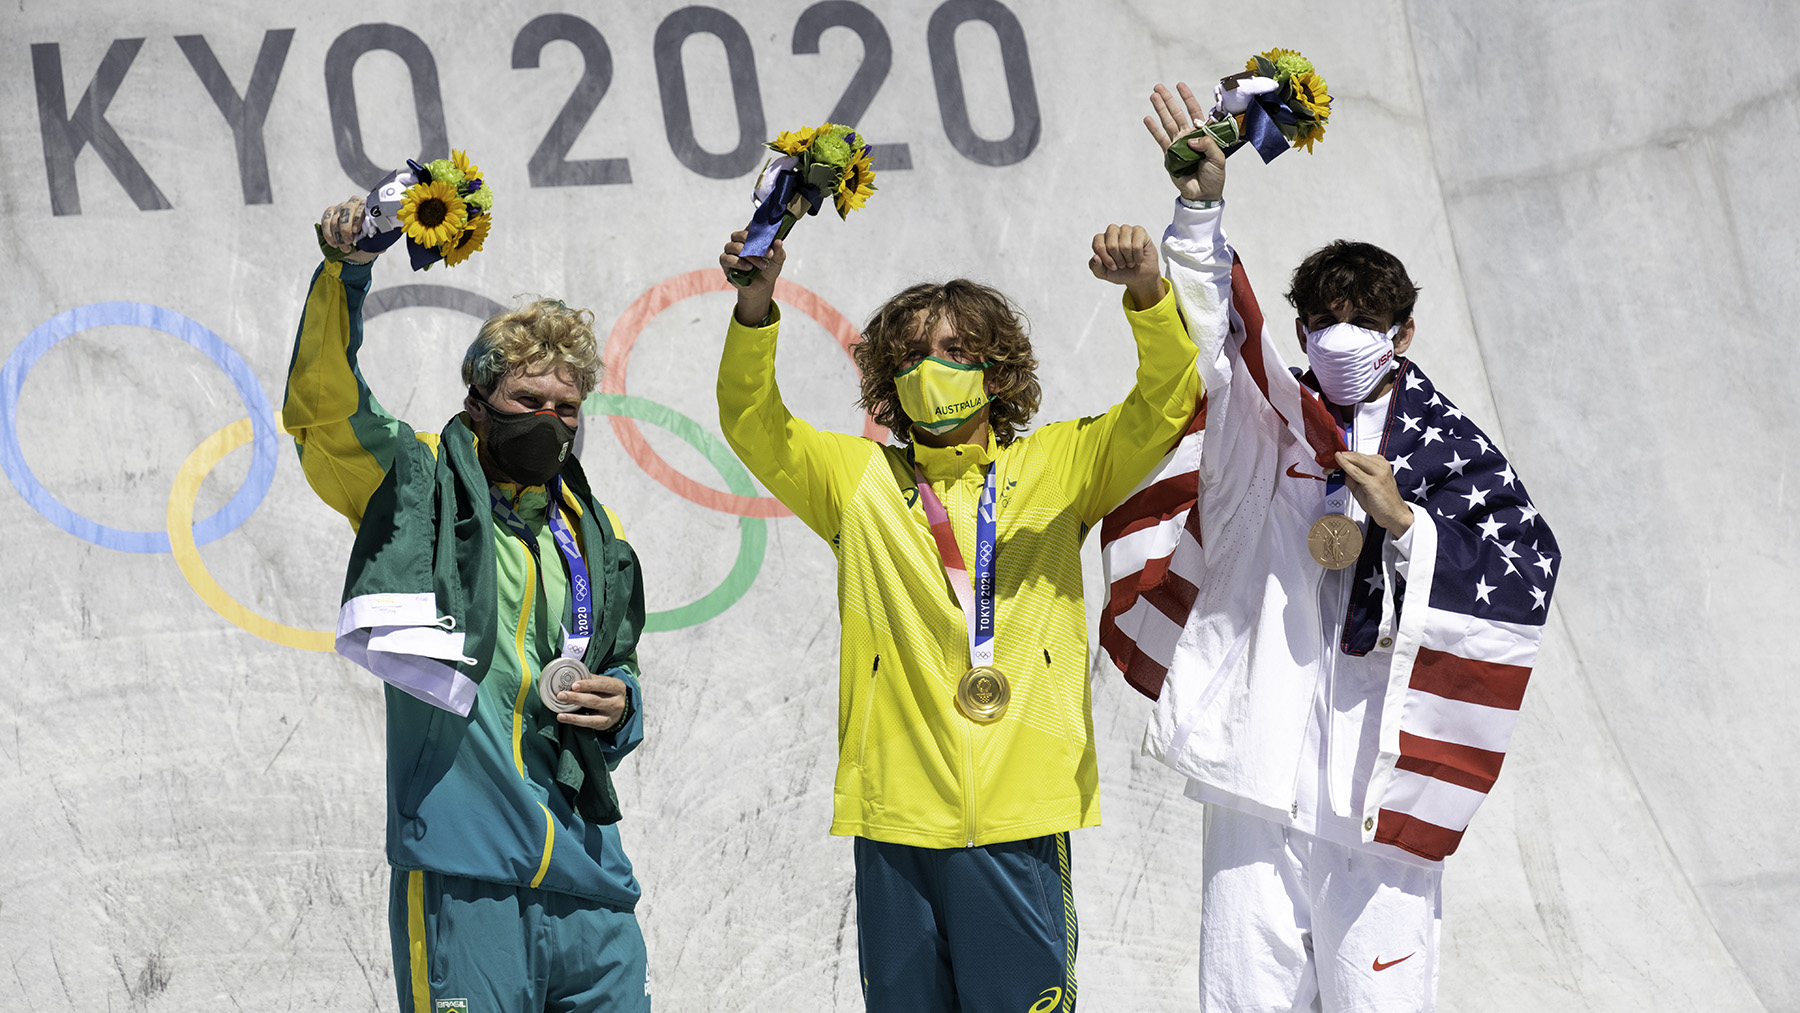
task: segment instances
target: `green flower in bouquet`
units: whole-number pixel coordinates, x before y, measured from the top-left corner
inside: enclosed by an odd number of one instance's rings
[[[1279,82],[1284,82],[1293,75],[1314,72],[1314,65],[1297,51],[1277,47],[1248,60],[1245,69],[1261,76],[1273,78]]]
[[[438,159],[430,162],[425,167],[432,180],[447,183],[459,193],[462,192],[466,181],[465,174],[449,159]]]

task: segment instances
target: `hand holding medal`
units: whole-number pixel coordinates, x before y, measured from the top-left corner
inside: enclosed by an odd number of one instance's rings
[[[765,164],[753,195],[756,205],[739,257],[767,257],[774,242],[785,238],[798,218],[814,214],[827,199],[832,200],[841,219],[862,206],[875,190],[870,146],[853,128],[826,122],[818,127],[783,133],[766,145],[779,154]],[[759,276],[759,268],[728,268],[727,278],[740,288],[748,286]]]
[[[629,689],[625,681],[609,676],[593,674],[576,658],[560,657],[543,666],[537,681],[540,702],[549,710],[558,715],[559,722],[590,728],[597,731],[608,731],[618,725],[625,712]]]
[[[1248,59],[1245,71],[1222,78],[1214,89],[1215,105],[1204,121],[1166,145],[1165,168],[1174,178],[1194,173],[1201,156],[1188,142],[1201,136],[1211,137],[1228,155],[1247,142],[1254,147],[1265,163],[1292,147],[1311,150],[1314,142],[1322,138],[1332,102],[1324,79],[1307,59],[1295,51],[1277,48]]]

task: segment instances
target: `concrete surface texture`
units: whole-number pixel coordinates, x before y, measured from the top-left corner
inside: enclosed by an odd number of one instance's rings
[[[854,372],[834,339],[908,282],[968,274],[1010,292],[1034,321],[1048,420],[1101,411],[1130,388],[1133,362],[1116,290],[1086,275],[1087,239],[1111,221],[1162,227],[1172,193],[1138,121],[1153,83],[1210,80],[1273,45],[1314,59],[1337,97],[1328,135],[1313,155],[1232,159],[1228,227],[1268,307],[1305,251],[1343,235],[1395,250],[1423,284],[1415,358],[1508,452],[1561,541],[1568,565],[1505,774],[1447,871],[1442,1007],[1452,1010],[1791,1010],[1800,1008],[1800,855],[1790,831],[1800,802],[1800,698],[1792,637],[1800,543],[1785,492],[1797,360],[1778,330],[1797,313],[1800,7],[1777,0],[1222,5],[1175,2],[746,3],[547,6],[467,3],[270,5],[17,2],[0,16],[0,224],[9,258],[0,325],[5,591],[0,716],[0,1005],[19,1010],[389,1009],[395,1003],[385,922],[381,694],[374,678],[320,648],[333,624],[350,532],[305,486],[289,445],[272,428],[321,210],[422,149],[468,148],[499,192],[494,237],[468,265],[421,274],[381,263],[364,367],[383,403],[421,428],[436,428],[460,402],[454,367],[480,313],[535,292],[591,308],[609,344],[643,440],[598,414],[584,425],[583,462],[639,547],[660,629],[643,642],[649,738],[620,776],[659,1010],[859,1010],[849,842],[826,835],[834,751],[836,623],[830,551],[791,517],[741,516],[749,480],[721,448],[711,390],[730,299],[706,274],[726,234],[746,220],[759,140],[842,109],[884,147],[875,199],[846,223],[822,215],[797,229],[787,277],[819,297],[816,314],[790,313],[778,366],[792,408],[820,426],[858,432]],[[1083,1009],[1178,1010],[1195,1004],[1199,812],[1175,775],[1136,753],[1148,705],[1100,661],[1093,672],[1106,825],[1073,835]]]

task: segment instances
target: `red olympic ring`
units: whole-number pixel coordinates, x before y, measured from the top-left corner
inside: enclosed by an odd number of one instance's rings
[[[687,298],[716,291],[734,291],[730,283],[718,269],[704,269],[675,276],[658,283],[643,294],[620,316],[609,336],[603,355],[605,374],[599,390],[606,393],[625,394],[627,365],[634,344],[649,321],[671,306]],[[625,450],[648,475],[681,497],[702,506],[740,516],[766,518],[791,516],[791,512],[772,496],[738,496],[709,487],[675,470],[648,445],[634,419],[613,415],[608,419]],[[814,292],[784,279],[777,279],[774,295],[779,302],[812,318],[832,334],[847,354],[860,338],[858,328]],[[878,442],[886,442],[888,431],[865,414],[864,436]]]

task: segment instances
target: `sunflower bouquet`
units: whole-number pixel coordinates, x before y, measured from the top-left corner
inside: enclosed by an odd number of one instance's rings
[[[365,219],[357,248],[366,252],[382,252],[404,237],[413,270],[423,270],[440,261],[454,267],[482,248],[491,226],[493,194],[477,166],[468,160],[464,151],[452,149],[451,158],[434,160],[424,165],[409,160],[406,167],[387,174],[370,192],[365,202]]]
[[[1204,134],[1213,138],[1228,155],[1247,142],[1255,148],[1265,163],[1292,147],[1310,150],[1323,135],[1332,102],[1325,81],[1311,62],[1298,52],[1277,48],[1249,58],[1244,71],[1224,78],[1214,87],[1215,105],[1206,121],[1168,146],[1164,166],[1171,175],[1184,175],[1193,172],[1201,156],[1185,142]]]
[[[841,218],[862,207],[875,190],[870,145],[851,127],[826,122],[818,127],[783,132],[766,146],[778,153],[764,165],[753,196],[756,205],[741,256],[765,257],[776,240],[785,238],[798,218],[815,213],[830,198]],[[732,283],[747,286],[760,274],[758,269],[728,271]]]

